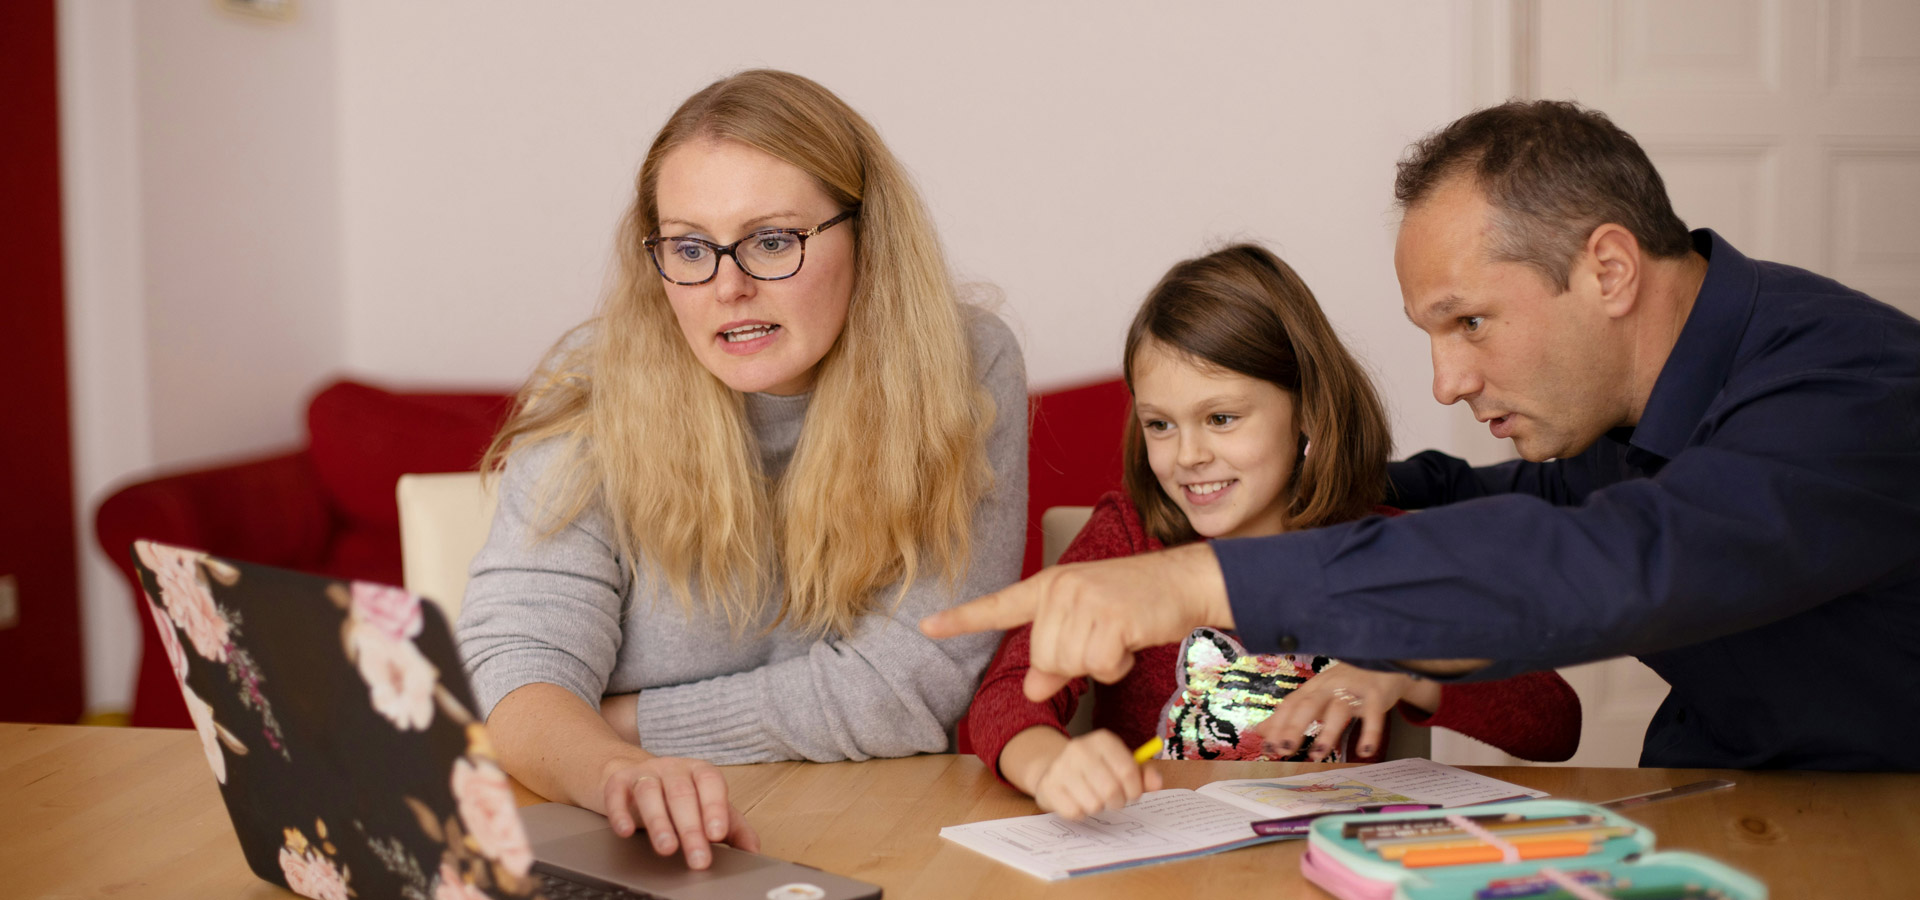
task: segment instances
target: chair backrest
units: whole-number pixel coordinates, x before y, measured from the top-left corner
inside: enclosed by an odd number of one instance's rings
[[[487,539],[497,500],[478,472],[401,475],[397,486],[404,585],[409,591],[437,602],[450,619],[457,618],[468,577],[468,566]]]
[[[1058,506],[1044,510],[1041,519],[1043,541],[1042,556],[1042,566],[1053,566],[1092,516],[1093,506]]]
[[[1093,511],[1091,506],[1059,506],[1046,509],[1041,516],[1043,544],[1041,566],[1053,566],[1088,521]],[[1092,730],[1094,695],[1090,692],[1081,697],[1075,714],[1067,725],[1067,732],[1072,735],[1084,734]]]

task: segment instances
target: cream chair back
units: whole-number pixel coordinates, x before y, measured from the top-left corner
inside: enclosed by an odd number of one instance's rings
[[[496,505],[496,497],[477,472],[402,475],[397,486],[405,588],[438,603],[450,620],[457,618],[467,582],[469,565],[487,538]]]
[[[1042,559],[1043,566],[1053,566],[1090,518],[1094,508],[1087,506],[1049,507],[1043,511],[1041,521],[1043,546]],[[1081,696],[1074,715],[1067,725],[1067,733],[1075,735],[1084,734],[1092,730],[1094,695],[1090,692]]]
[[[1042,565],[1053,566],[1090,518],[1094,508],[1087,506],[1062,506],[1049,508],[1043,511],[1041,520],[1043,544]]]

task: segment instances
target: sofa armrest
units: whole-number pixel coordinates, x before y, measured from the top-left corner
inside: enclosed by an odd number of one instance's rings
[[[131,544],[135,539],[151,539],[262,563],[293,568],[312,568],[325,552],[333,517],[307,454],[302,451],[220,467],[168,475],[124,487],[103,501],[95,514],[94,529],[101,548],[127,581],[143,637],[132,714],[133,725],[153,727],[192,727],[145,603],[132,559]]]
[[[213,468],[168,475],[127,486],[105,499],[96,512],[95,529],[102,548],[131,578],[130,545],[134,539],[152,539],[252,561],[286,567],[310,566],[323,557],[332,527],[332,513],[306,451],[296,452]]]

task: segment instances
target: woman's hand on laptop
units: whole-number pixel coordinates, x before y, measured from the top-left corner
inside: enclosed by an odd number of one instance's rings
[[[682,851],[690,868],[704,869],[712,863],[710,844],[723,842],[742,850],[758,851],[758,836],[729,801],[726,780],[714,765],[700,760],[674,757],[650,757],[641,762],[628,757],[609,761],[604,771],[604,801],[610,825],[620,836],[632,835],[637,824],[647,831],[654,850],[664,855]]]

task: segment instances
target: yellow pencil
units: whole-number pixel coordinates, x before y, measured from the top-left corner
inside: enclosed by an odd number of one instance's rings
[[[1143,764],[1157,755],[1163,747],[1162,739],[1156,736],[1142,745],[1133,752],[1136,763]]]

